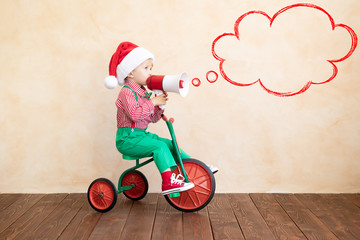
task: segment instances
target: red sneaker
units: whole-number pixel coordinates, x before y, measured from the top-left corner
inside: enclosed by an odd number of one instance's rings
[[[179,173],[176,177],[175,174],[176,173],[172,173],[170,180],[171,180],[170,183],[166,184],[163,183],[162,186],[162,195],[166,195],[171,193],[178,192],[186,191],[194,187],[195,186],[193,182],[188,183],[184,182],[184,177],[180,174]],[[183,179],[178,179],[181,177]]]

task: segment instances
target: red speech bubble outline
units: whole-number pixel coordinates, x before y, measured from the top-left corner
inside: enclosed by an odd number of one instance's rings
[[[358,39],[356,34],[353,29],[346,25],[342,24],[336,24],[334,20],[329,13],[322,8],[316,5],[312,4],[302,3],[297,3],[299,4],[294,4],[281,9],[271,17],[263,11],[250,11],[244,14],[237,19],[234,25],[234,33],[225,33],[219,36],[213,41],[212,46],[212,54],[214,58],[220,61],[219,66],[220,73],[225,80],[234,85],[243,87],[252,85],[258,82],[263,89],[269,93],[281,97],[287,97],[296,95],[304,92],[309,89],[312,84],[323,84],[329,82],[335,78],[338,72],[338,67],[334,64],[343,61],[351,56],[357,47],[357,43]],[[317,83],[310,81],[305,84],[299,91],[295,92],[279,92],[271,90],[265,86],[262,82],[260,78],[252,83],[241,83],[231,80],[226,74],[223,68],[223,65],[226,60],[215,53],[215,46],[218,41],[223,37],[228,36],[235,36],[240,41],[239,30],[239,25],[242,20],[246,17],[252,14],[259,14],[265,16],[270,22],[270,28],[277,16],[286,11],[296,7],[306,7],[315,9],[325,13],[328,17],[332,27],[333,32],[337,27],[343,28],[348,31],[351,37],[352,41],[350,49],[348,53],[343,57],[339,59],[327,60],[333,67],[333,72],[332,76],[328,79],[322,82]]]

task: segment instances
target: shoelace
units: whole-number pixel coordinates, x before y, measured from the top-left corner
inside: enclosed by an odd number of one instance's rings
[[[184,177],[180,174],[177,175],[177,177],[175,173],[172,173],[172,175],[170,179],[171,179],[171,184],[175,184],[179,185],[183,183],[184,179]],[[180,176],[182,179],[179,179]]]

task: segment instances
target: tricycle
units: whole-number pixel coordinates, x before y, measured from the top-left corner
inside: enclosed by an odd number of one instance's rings
[[[173,171],[176,175],[181,174],[184,178],[184,182],[192,182],[195,186],[187,191],[172,193],[164,196],[168,203],[176,209],[185,212],[192,212],[197,211],[205,207],[213,198],[215,191],[215,179],[213,173],[205,163],[193,158],[182,159],[180,153],[173,126],[174,120],[173,118],[168,119],[164,114],[162,118],[166,123],[171,136],[173,146],[176,151],[175,160],[177,164],[177,168]],[[123,155],[123,159],[132,160],[136,161],[135,166],[124,171],[119,178],[117,188],[109,179],[103,178],[95,179],[89,186],[87,194],[88,200],[92,208],[99,212],[106,212],[111,210],[116,204],[118,194],[123,193],[129,199],[136,201],[143,199],[146,195],[148,191],[148,182],[146,176],[137,169],[154,161],[152,158],[146,160]]]

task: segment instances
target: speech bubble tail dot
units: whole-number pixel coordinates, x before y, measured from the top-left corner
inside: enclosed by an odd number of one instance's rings
[[[208,71],[206,75],[206,78],[209,83],[215,83],[218,79],[218,74],[214,71],[210,70],[212,71]]]
[[[199,78],[196,78],[192,79],[192,85],[196,87],[199,87],[201,84],[201,80]]]

